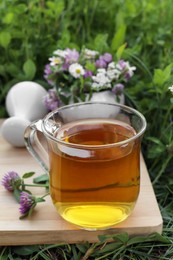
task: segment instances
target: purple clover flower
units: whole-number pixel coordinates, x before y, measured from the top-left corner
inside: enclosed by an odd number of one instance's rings
[[[112,60],[112,55],[109,53],[105,53],[102,57],[105,62],[108,63],[112,62],[113,58]]]
[[[91,76],[93,75],[92,71],[86,70],[85,69],[84,78],[92,77]]]
[[[136,70],[136,67],[134,66],[130,66],[130,65],[128,61],[127,62],[123,60],[119,60],[118,64],[116,65],[117,69],[121,71],[124,76],[124,78],[126,81],[130,80],[130,79],[133,75],[134,74],[134,70]]]
[[[45,75],[50,75],[52,72],[50,65],[51,64],[46,64],[44,70]]]
[[[74,49],[71,49],[67,48],[66,51],[67,52],[65,56],[65,64],[69,64],[70,66],[70,64],[78,62],[79,56],[80,56],[78,51]]]
[[[50,89],[49,91],[48,89],[48,92],[46,96],[45,96],[43,101],[46,108],[50,111],[51,111],[57,108],[58,107],[60,102],[57,95],[55,90],[54,89]]]
[[[112,62],[112,55],[109,53],[105,53],[105,54],[100,56],[98,60],[96,60],[95,64],[97,68],[106,68],[108,64],[108,63]]]
[[[24,215],[28,213],[31,208],[35,203],[35,201],[34,197],[30,194],[24,191],[22,191],[20,195],[20,206],[19,210],[22,215]]]
[[[116,83],[112,89],[112,92],[116,95],[121,95],[122,94],[124,89],[124,85],[120,83],[117,84]]]
[[[21,179],[19,175],[17,175],[19,174],[13,171],[11,171],[6,174],[5,175],[2,180],[2,184],[6,190],[10,191],[14,191],[14,189],[15,183]]]
[[[129,81],[132,76],[131,72],[129,71],[127,71],[124,75],[125,80],[128,81]]]
[[[118,66],[120,70],[124,70],[125,69],[127,65],[125,61],[123,60],[119,60],[118,62]]]
[[[107,64],[103,58],[103,56],[100,56],[98,60],[96,60],[95,64],[97,68],[106,68],[107,66]]]
[[[68,48],[65,50],[66,52],[63,65],[62,64],[62,69],[64,70],[68,70],[70,65],[73,63],[77,63],[80,55],[79,52],[74,49],[72,50]]]
[[[67,71],[70,65],[68,62],[64,61],[63,65],[62,66],[62,70],[63,70]]]
[[[44,77],[50,85],[53,85],[55,83],[51,80],[49,80],[49,75],[53,74],[52,73],[51,67],[50,64],[46,64],[44,70]]]

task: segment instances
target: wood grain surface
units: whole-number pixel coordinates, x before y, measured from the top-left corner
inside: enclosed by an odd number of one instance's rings
[[[33,215],[30,218],[19,220],[19,205],[15,200],[11,193],[5,190],[3,186],[0,183],[0,245],[20,245],[43,244],[72,243],[78,243],[88,241],[92,243],[98,241],[98,235],[113,234],[124,232],[128,232],[131,235],[147,235],[155,232],[162,233],[162,219],[152,186],[143,157],[141,155],[141,183],[140,194],[137,203],[133,212],[128,219],[112,228],[107,230],[91,231],[82,230],[73,225],[68,223],[59,216],[52,203],[50,197],[46,197],[46,202],[40,203],[36,208]],[[5,141],[0,134],[0,181],[6,172],[13,170],[17,172],[21,175],[26,172],[35,171],[37,175],[43,174],[42,170],[25,148],[15,148]],[[45,193],[45,190],[41,188],[32,189],[34,195],[39,196]],[[0,124],[2,124],[2,120],[0,120]]]

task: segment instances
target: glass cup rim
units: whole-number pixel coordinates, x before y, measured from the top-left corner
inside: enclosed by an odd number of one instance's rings
[[[100,149],[105,148],[116,147],[127,144],[137,139],[144,134],[145,130],[146,130],[147,124],[146,120],[143,114],[137,110],[126,105],[117,103],[101,102],[93,101],[95,102],[83,102],[75,103],[63,106],[56,109],[50,112],[43,118],[42,123],[42,127],[43,133],[45,136],[59,144],[75,148],[82,149],[82,148],[89,149]],[[91,104],[95,105],[96,104],[112,106],[121,108],[122,109],[133,113],[139,117],[140,117],[143,124],[139,132],[133,136],[125,140],[118,142],[106,144],[98,145],[88,145],[82,144],[68,143],[62,140],[56,138],[50,134],[47,130],[45,126],[45,122],[52,116],[60,111],[68,109],[72,107],[82,106],[93,105]]]

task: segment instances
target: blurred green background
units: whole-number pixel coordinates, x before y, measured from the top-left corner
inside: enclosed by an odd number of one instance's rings
[[[140,81],[148,83],[151,79],[154,69],[158,68],[162,69],[172,62],[172,51],[173,15],[172,4],[171,0],[111,0],[107,1],[103,0],[56,0],[52,1],[40,0],[1,0],[0,5],[0,75],[0,92],[1,118],[3,115],[3,110],[4,100],[8,90],[14,83],[25,80],[43,81],[42,84],[46,84],[43,79],[43,73],[44,67],[53,51],[58,48],[74,47],[79,48],[84,45],[89,48],[96,49],[100,51],[108,51],[115,52],[122,44],[127,43],[127,51],[123,54],[134,62],[138,67],[137,73],[139,77],[132,85],[138,85]]]

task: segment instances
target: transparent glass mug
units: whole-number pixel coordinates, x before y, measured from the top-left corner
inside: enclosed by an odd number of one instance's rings
[[[141,140],[146,128],[146,121],[143,115],[134,109],[123,105],[94,102],[78,103],[62,107],[48,114],[44,119],[33,123],[25,130],[25,138],[26,146],[29,151],[40,164],[46,172],[50,173],[50,192],[53,203],[59,213],[65,220],[85,229],[89,230],[106,229],[126,219],[132,212],[139,194],[140,184],[140,154]],[[37,137],[40,131],[43,133],[47,144],[46,155],[43,147],[45,146],[39,142]],[[48,153],[49,167],[44,161]]]

